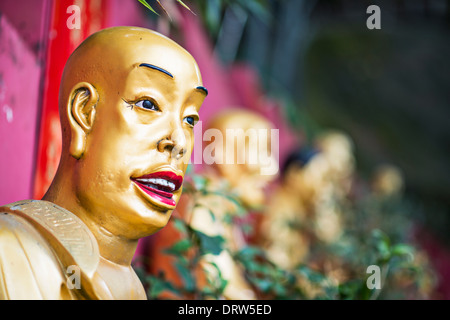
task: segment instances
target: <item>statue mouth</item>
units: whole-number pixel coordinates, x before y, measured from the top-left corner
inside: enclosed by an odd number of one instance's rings
[[[174,192],[180,189],[183,181],[183,178],[171,171],[161,171],[145,175],[135,178],[130,179],[146,194],[150,196],[154,200],[158,202],[173,208],[177,205],[173,198]]]

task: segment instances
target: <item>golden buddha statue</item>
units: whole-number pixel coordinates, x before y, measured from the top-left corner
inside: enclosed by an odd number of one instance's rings
[[[374,195],[381,198],[386,197],[393,197],[402,194],[404,186],[404,177],[402,172],[399,167],[395,166],[391,164],[384,164],[380,165],[376,168],[371,181],[371,188]]]
[[[225,221],[227,217],[235,217],[240,209],[250,210],[259,208],[265,203],[265,196],[264,189],[276,176],[278,172],[278,161],[272,148],[277,147],[278,141],[273,141],[272,124],[262,116],[254,112],[236,108],[229,108],[215,116],[209,123],[206,132],[210,131],[216,138],[212,143],[205,147],[203,155],[207,163],[213,162],[203,174],[208,178],[209,183],[207,187],[209,192],[197,198],[193,211],[185,216],[191,227],[210,236],[222,236],[225,240],[225,247],[219,255],[208,254],[203,257],[202,265],[211,277],[217,276],[217,269],[210,267],[213,262],[220,271],[222,278],[228,282],[223,293],[224,299],[239,300],[245,300],[258,298],[245,278],[243,268],[232,258],[232,253],[242,248],[246,243],[240,226]],[[225,192],[229,195],[234,197],[242,207],[235,202],[215,191]],[[209,154],[208,149],[214,151]]]
[[[355,165],[355,160],[353,152],[354,148],[352,138],[345,133],[337,130],[329,130],[318,136],[315,141],[315,147],[319,151],[325,165],[324,176],[322,185],[318,190],[316,198],[315,210],[314,231],[317,238],[324,243],[331,243],[338,239],[342,233],[344,221],[343,208],[349,200],[348,198],[352,190],[354,181]]]
[[[131,262],[140,238],[150,235],[166,225],[181,195],[183,178],[193,147],[193,127],[199,117],[198,112],[207,93],[203,85],[198,67],[192,56],[176,43],[162,35],[147,29],[135,27],[116,27],[105,29],[90,36],[73,52],[66,64],[60,85],[59,106],[63,138],[61,159],[55,178],[42,200],[25,200],[0,207],[0,299],[146,299],[145,290],[131,266]],[[79,271],[79,281],[72,282]]]
[[[282,268],[291,269],[307,260],[312,244],[316,242],[327,244],[337,241],[343,230],[343,222],[341,205],[350,191],[354,168],[353,145],[349,137],[342,132],[334,131],[328,131],[315,138],[314,148],[303,148],[292,153],[287,159],[282,171],[282,179],[270,198],[269,203],[263,216],[263,221],[261,225],[262,243],[269,258]]]
[[[326,167],[322,158],[318,156],[317,151],[305,148],[293,152],[289,155],[283,165],[280,180],[270,198],[262,216],[261,229],[261,244],[270,260],[281,268],[289,270],[294,268],[308,256],[313,231],[311,225],[314,215],[315,201],[318,191],[323,186],[324,171]]]

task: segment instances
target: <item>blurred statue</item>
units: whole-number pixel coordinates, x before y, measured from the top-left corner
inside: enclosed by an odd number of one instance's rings
[[[309,223],[313,218],[314,200],[323,183],[325,163],[321,157],[317,158],[317,151],[305,148],[290,154],[283,166],[280,182],[271,196],[263,216],[260,232],[263,246],[269,259],[282,268],[293,269],[301,262],[303,262],[309,251],[309,246],[311,239],[311,227]]]
[[[313,242],[331,243],[339,238],[343,230],[340,204],[349,191],[354,168],[354,162],[351,140],[342,133],[332,131],[319,136],[315,141],[314,148],[304,148],[291,154],[287,159],[282,172],[282,178],[278,187],[271,197],[264,215],[264,219],[260,231],[263,237],[263,245],[269,258],[282,268],[291,269],[304,262],[307,258]]]
[[[355,161],[353,153],[353,143],[350,137],[345,133],[338,131],[328,131],[318,136],[315,140],[315,146],[325,160],[326,164],[326,170],[324,173],[324,184],[316,198],[315,211],[315,233],[318,238],[326,243],[330,243],[338,239],[342,232],[343,216],[342,208],[348,200],[348,197],[351,191],[354,177],[355,165]]]
[[[211,266],[211,262],[217,265],[222,277],[228,282],[223,295],[227,299],[253,299],[257,297],[245,279],[241,266],[234,261],[231,253],[245,246],[245,240],[239,225],[225,221],[228,217],[232,221],[240,209],[249,210],[259,208],[264,204],[265,198],[264,189],[275,178],[278,171],[278,164],[273,153],[273,148],[278,146],[271,133],[273,128],[269,121],[254,112],[231,108],[215,116],[211,121],[205,133],[215,136],[215,140],[204,149],[205,162],[213,164],[203,173],[209,180],[208,188],[209,192],[199,198],[191,215],[187,219],[191,227],[210,236],[222,236],[225,240],[225,249],[218,255],[207,254],[202,264],[213,277],[218,275]],[[224,192],[236,198],[235,202],[215,191]],[[270,168],[277,168],[277,170],[263,170]]]
[[[345,133],[338,131],[327,131],[318,136],[315,140],[315,146],[325,158],[328,164],[327,178],[336,188],[335,192],[342,194],[347,194],[350,190],[355,169],[355,161],[353,153],[354,146],[350,137]]]
[[[190,54],[173,41],[153,31],[135,27],[116,27],[103,30],[90,36],[72,54],[66,64],[60,86],[59,105],[63,137],[62,153],[58,170],[52,184],[42,200],[26,200],[3,206],[0,212],[0,299],[147,299],[142,285],[131,266],[131,262],[139,239],[155,232],[165,226],[181,195],[183,178],[193,146],[193,127],[198,118],[198,112],[207,92],[203,86],[198,66]]]
[[[403,190],[404,180],[403,175],[400,169],[392,165],[386,164],[378,166],[373,174],[371,186],[373,193],[379,196],[384,197],[396,196],[401,194]]]
[[[409,204],[407,199],[403,193],[404,181],[404,176],[402,170],[398,167],[392,164],[379,164],[374,170],[371,178],[368,182],[368,189],[365,195],[360,199],[359,204],[367,211],[365,219],[367,226],[377,227],[384,231],[391,237],[392,241],[403,242],[409,241],[414,229],[412,215],[412,208],[408,208]]]

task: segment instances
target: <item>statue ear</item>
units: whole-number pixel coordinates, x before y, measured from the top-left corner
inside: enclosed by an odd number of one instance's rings
[[[80,82],[73,87],[68,98],[67,105],[67,114],[71,130],[70,153],[74,158],[79,159],[83,156],[86,146],[86,138],[89,132],[91,131],[95,116],[95,108],[99,98],[98,93],[94,87],[90,83],[84,82]]]

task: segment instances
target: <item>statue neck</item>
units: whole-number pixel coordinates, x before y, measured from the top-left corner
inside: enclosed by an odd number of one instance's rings
[[[82,207],[76,196],[76,192],[71,184],[71,179],[62,179],[58,172],[49,189],[42,199],[53,203],[71,212],[83,221],[96,238],[98,244],[101,257],[113,263],[123,266],[130,266],[138,244],[138,239],[130,239],[114,234],[99,224],[93,217],[99,216],[95,212]],[[66,176],[68,172],[64,170]]]

